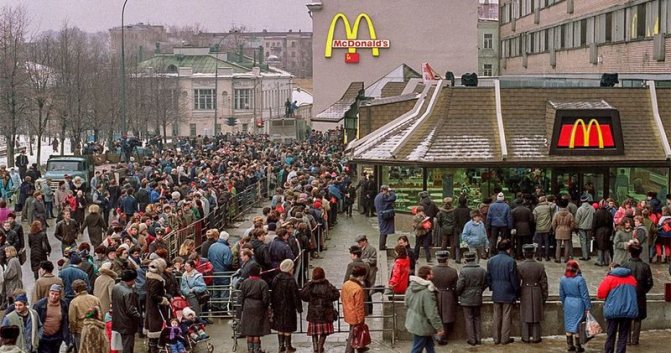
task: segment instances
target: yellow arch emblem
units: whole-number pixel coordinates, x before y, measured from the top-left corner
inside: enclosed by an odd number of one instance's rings
[[[572,149],[575,147],[575,142],[576,132],[579,126],[582,128],[583,134],[583,147],[588,147],[590,134],[592,127],[595,127],[597,131],[599,148],[604,149],[604,141],[603,136],[599,122],[595,119],[591,119],[587,125],[585,123],[583,119],[577,119],[574,123],[571,132],[569,143],[569,148]]]
[[[364,13],[360,13],[356,18],[352,27],[346,15],[342,13],[338,13],[332,19],[327,36],[325,50],[325,57],[328,58],[332,57],[334,31],[338,21],[342,20],[345,28],[346,40],[355,40],[357,37],[361,21],[365,18],[368,27],[370,39],[375,41],[377,37],[373,23],[368,15]],[[376,57],[379,56],[379,48],[373,46],[372,51],[372,55]],[[356,53],[357,48],[352,47],[348,48],[348,53]]]

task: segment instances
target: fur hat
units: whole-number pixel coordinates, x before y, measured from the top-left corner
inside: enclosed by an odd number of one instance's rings
[[[155,273],[160,273],[164,272],[164,271],[167,266],[167,265],[164,259],[160,258],[158,259],[152,260],[150,264],[149,265],[149,271]]]
[[[286,259],[282,261],[280,265],[280,271],[283,272],[287,273],[293,270],[294,266],[294,262],[290,259]]]

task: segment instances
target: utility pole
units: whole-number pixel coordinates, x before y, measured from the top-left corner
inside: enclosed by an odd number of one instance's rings
[[[124,18],[125,8],[128,1],[129,0],[125,0],[123,4],[121,15],[121,104],[122,126],[122,136],[127,133],[126,101],[125,90],[126,86],[125,77],[126,74],[125,69],[125,49],[124,26]]]

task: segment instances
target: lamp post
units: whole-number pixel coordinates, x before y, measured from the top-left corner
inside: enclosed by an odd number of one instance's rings
[[[122,126],[122,135],[126,133],[127,131],[126,106],[125,95],[125,49],[124,26],[124,18],[125,8],[128,1],[129,0],[125,0],[123,4],[121,15],[121,104]]]

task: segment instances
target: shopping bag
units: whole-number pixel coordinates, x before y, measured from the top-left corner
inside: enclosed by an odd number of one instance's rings
[[[364,323],[354,327],[353,329],[352,348],[357,349],[361,349],[367,346],[371,343],[371,339],[369,331],[368,325]]]
[[[598,334],[603,332],[602,328],[598,322],[593,316],[590,312],[586,314],[585,327],[585,335],[587,339],[590,339],[594,337]]]

